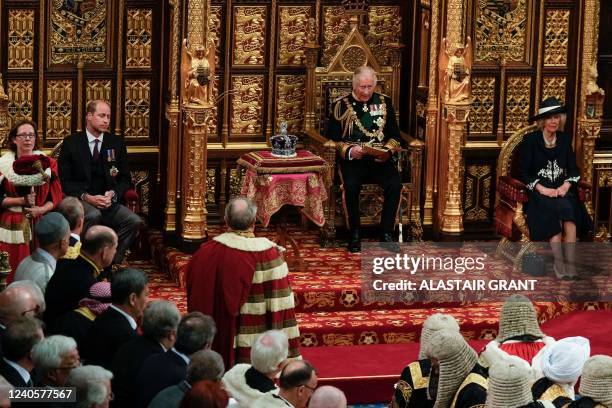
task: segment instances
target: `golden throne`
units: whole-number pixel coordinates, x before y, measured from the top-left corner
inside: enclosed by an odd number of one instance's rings
[[[378,91],[390,96],[397,113],[399,109],[400,77],[400,58],[401,48],[399,44],[390,46],[392,66],[381,66],[377,61],[359,29],[357,17],[353,16],[351,20],[351,29],[344,42],[327,66],[317,68],[319,46],[314,43],[316,35],[308,35],[310,40],[306,45],[306,81],[304,139],[305,147],[324,158],[331,166],[328,195],[329,198],[325,205],[326,224],[322,236],[322,244],[330,244],[335,238],[336,226],[346,226],[347,222],[343,209],[343,187],[336,175],[336,144],[325,136],[326,122],[334,100],[343,93],[352,91],[352,75],[355,69],[362,65],[370,65],[377,73]],[[409,232],[413,240],[421,240],[422,228],[420,218],[420,180],[424,143],[402,132],[402,136],[407,149],[401,153],[398,165],[403,185],[401,200],[397,218],[397,222],[409,227]],[[382,189],[377,184],[364,184],[360,195],[361,225],[379,225],[383,199]]]
[[[496,233],[502,237],[497,250],[498,254],[512,261],[515,268],[520,268],[520,263],[524,254],[531,251],[534,247],[534,243],[530,241],[526,218],[524,211],[524,206],[528,201],[528,193],[526,185],[520,181],[518,173],[519,161],[518,149],[524,136],[537,129],[537,125],[533,124],[516,131],[503,145],[498,159],[497,172],[497,186],[494,222]],[[591,186],[581,180],[578,185],[579,199],[584,202],[590,201]],[[521,245],[516,245],[517,241]]]

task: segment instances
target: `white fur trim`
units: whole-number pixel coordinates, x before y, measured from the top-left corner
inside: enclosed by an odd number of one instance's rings
[[[12,184],[19,186],[39,186],[45,184],[45,182],[41,174],[25,175],[17,175],[13,169],[13,163],[15,160],[15,153],[9,150],[0,157],[0,171]],[[51,172],[50,168],[45,169],[45,174],[50,177],[51,176]],[[43,154],[42,151],[37,150],[32,152],[33,155]]]
[[[536,380],[544,376],[542,366],[542,359],[544,350],[549,347],[556,342],[555,339],[549,336],[545,336],[542,340],[546,345],[533,357],[531,366],[532,366],[533,373]]]
[[[24,234],[22,230],[11,230],[3,228],[0,228],[0,241],[3,242],[13,244],[21,244],[25,243]]]
[[[247,302],[241,307],[240,312],[241,315],[247,314],[252,315],[265,315],[267,311],[276,312],[295,308],[294,307],[294,299],[292,291],[288,296],[280,298],[275,298],[267,299],[266,298],[264,302],[252,303]]]
[[[257,390],[252,388],[246,384],[245,373],[252,366],[248,364],[237,364],[226,372],[222,379],[223,384],[230,395],[232,397],[238,402],[238,406],[247,408],[250,407],[252,402],[262,397],[265,394]],[[268,392],[272,394],[278,393],[278,389]]]
[[[212,239],[226,246],[231,248],[249,252],[257,252],[264,251],[277,246],[275,243],[264,237],[248,238],[229,232],[215,237]]]
[[[524,363],[524,367],[529,371],[531,379],[535,381],[540,378],[543,377],[541,360],[542,356],[542,351],[548,346],[555,342],[554,338],[547,336],[540,340],[546,345],[533,357],[531,365],[525,360],[519,359]],[[490,367],[495,362],[501,360],[507,360],[512,356],[500,348],[500,343],[496,340],[494,340],[489,343],[481,354],[489,364]]]
[[[288,268],[286,262],[282,262],[281,264],[273,268],[266,270],[256,270],[253,276],[252,283],[257,284],[268,281],[276,280],[285,278],[288,274]]]

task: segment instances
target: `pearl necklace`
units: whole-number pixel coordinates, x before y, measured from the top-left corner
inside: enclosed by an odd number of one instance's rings
[[[556,146],[556,134],[554,137],[552,140],[552,141],[549,142],[545,136],[543,134],[543,139],[546,147],[548,148],[552,148]]]

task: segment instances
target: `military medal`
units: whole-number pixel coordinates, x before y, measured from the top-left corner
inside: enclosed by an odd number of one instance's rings
[[[116,159],[115,153],[115,149],[108,149],[107,152],[107,161],[110,163],[114,163]],[[117,167],[113,164],[112,164],[109,171],[111,177],[116,177],[119,173],[119,171]]]

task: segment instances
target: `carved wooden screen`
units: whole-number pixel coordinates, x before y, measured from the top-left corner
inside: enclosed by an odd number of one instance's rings
[[[85,127],[85,108],[88,101],[95,99],[108,99],[112,108],[111,130],[125,137],[128,146],[138,146],[139,157],[133,160],[134,176],[141,199],[143,213],[149,214],[148,198],[156,171],[160,123],[160,94],[162,87],[162,65],[164,2],[155,0],[68,0],[24,1],[5,0],[0,2],[0,30],[2,41],[0,45],[0,70],[3,75],[5,90],[9,98],[9,125],[22,118],[34,119],[38,124],[38,131],[44,146],[50,148],[66,136]],[[136,149],[129,147],[130,155],[134,156]]]

